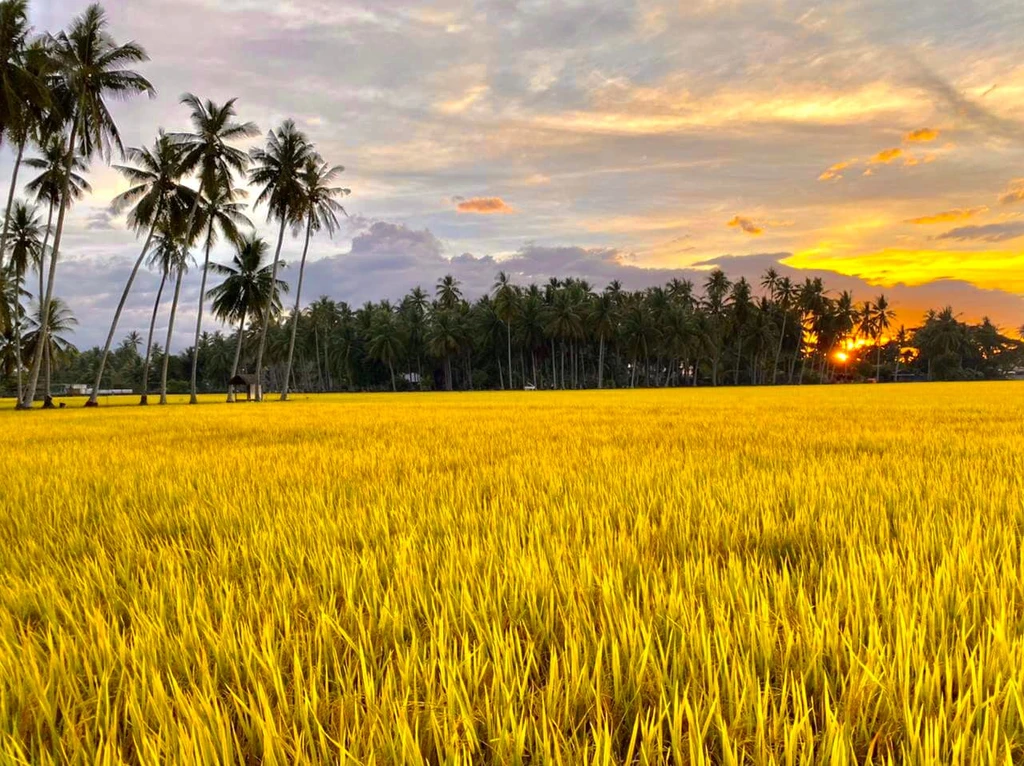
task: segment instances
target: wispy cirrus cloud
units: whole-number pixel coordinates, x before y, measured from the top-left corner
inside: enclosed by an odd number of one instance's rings
[[[979,206],[970,208],[958,208],[944,211],[936,214],[907,219],[905,223],[917,225],[927,225],[945,223],[968,219],[984,213],[988,210],[988,206]]]

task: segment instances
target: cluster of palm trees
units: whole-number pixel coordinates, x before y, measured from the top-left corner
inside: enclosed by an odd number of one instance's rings
[[[894,314],[884,295],[857,306],[847,292],[832,298],[819,280],[811,279],[798,286],[771,269],[764,276],[760,297],[745,278],[732,282],[716,269],[699,289],[686,279],[630,293],[615,281],[598,293],[583,279],[551,279],[546,285],[517,286],[505,272],[498,274],[491,293],[471,302],[464,297],[461,283],[450,274],[438,281],[432,295],[417,287],[396,303],[386,300],[354,308],[321,296],[290,325],[300,336],[298,376],[305,390],[374,390],[383,380],[389,388],[569,388],[792,383],[828,381],[847,375],[855,338],[867,338],[875,352],[878,376],[889,345]],[[245,305],[261,306],[263,299],[255,287],[260,259],[250,256],[248,269],[240,253],[228,281],[216,289],[218,314],[227,320],[244,316]],[[237,335],[237,349],[256,346],[257,338]],[[282,349],[280,327],[272,320],[267,327]],[[850,350],[844,365],[836,357],[842,349]],[[221,305],[230,284],[231,301]],[[244,284],[252,297],[241,299]],[[265,272],[262,290],[269,290]]]
[[[36,398],[40,373],[52,353],[54,330],[69,323],[63,303],[53,294],[68,209],[90,188],[82,175],[94,158],[108,159],[116,152],[128,161],[115,167],[131,185],[113,201],[113,210],[127,214],[127,222],[145,241],[126,282],[98,364],[88,406],[95,406],[121,315],[141,267],[148,262],[161,276],[148,337],[142,403],[147,403],[149,365],[158,313],[167,283],[174,285],[163,360],[159,401],[166,403],[169,354],[183,277],[192,262],[192,248],[203,250],[201,286],[192,359],[191,402],[197,401],[198,348],[203,326],[211,250],[220,238],[235,244],[240,254],[265,251],[265,244],[244,230],[252,228],[237,180],[243,179],[260,191],[254,206],[263,206],[280,229],[267,285],[276,285],[286,229],[305,234],[293,315],[297,324],[306,258],[312,235],[321,231],[334,232],[344,209],[338,201],[350,191],[333,185],[343,168],[327,164],[307,137],[289,120],[268,134],[265,146],[245,151],[237,144],[259,135],[254,123],[237,121],[234,100],[219,105],[187,93],[181,101],[190,110],[192,130],[178,133],[160,132],[152,147],[124,149],[106,101],[154,93],[149,81],[129,68],[148,59],[144,50],[134,43],[118,44],[110,37],[102,7],[93,4],[62,33],[30,38],[26,0],[0,1],[0,141],[14,144],[16,156],[0,242],[3,301],[0,330],[12,327],[19,407],[28,408]],[[241,325],[249,318],[263,328],[256,359],[256,376],[261,379],[267,332],[273,312],[280,311],[278,289],[260,292],[261,304],[247,306]],[[28,271],[38,273],[35,319],[22,308]],[[41,171],[25,188],[29,200],[14,199],[22,165]],[[41,343],[21,335],[25,323]],[[287,399],[289,374],[285,375],[281,398]],[[22,368],[28,366],[28,385],[22,385]],[[26,150],[35,148],[39,155],[25,159]],[[52,406],[48,382],[44,406]],[[223,291],[214,294],[224,303]]]

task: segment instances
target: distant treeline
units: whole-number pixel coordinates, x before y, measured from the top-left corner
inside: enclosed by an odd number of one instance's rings
[[[713,271],[699,288],[685,279],[631,293],[614,282],[599,292],[584,280],[566,279],[520,287],[499,273],[492,294],[466,301],[456,278],[444,276],[430,293],[417,287],[396,304],[385,300],[355,308],[324,296],[302,311],[298,319],[291,388],[298,391],[473,390],[534,387],[550,389],[796,384],[860,381],[999,379],[1024,363],[1024,344],[1001,333],[988,319],[974,325],[961,321],[950,307],[928,313],[917,327],[894,326],[895,315],[884,295],[858,304],[849,293],[830,294],[819,278],[796,284],[770,269],[756,287],[744,279],[730,281],[722,271]],[[239,334],[203,333],[198,350],[200,391],[225,391],[237,357],[239,370],[252,372],[263,326],[257,318]],[[242,245],[233,270],[208,294],[219,317],[258,315],[264,299],[258,292],[239,289],[269,267],[263,258],[245,258],[266,249],[257,241]],[[102,388],[141,390],[145,363],[143,339],[133,332],[110,355]],[[278,310],[269,323],[264,386],[268,392],[282,387],[291,333],[290,317]],[[100,348],[80,353],[58,336],[52,385],[91,381],[101,355]],[[192,348],[169,357],[168,392],[188,392]],[[164,351],[158,346],[151,350],[149,380],[156,380]]]

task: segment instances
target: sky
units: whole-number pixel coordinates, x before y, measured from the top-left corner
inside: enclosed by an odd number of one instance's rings
[[[398,297],[417,284],[429,288],[447,272],[457,275],[471,298],[489,289],[500,268],[522,283],[569,275],[588,278],[598,289],[614,278],[635,289],[680,276],[702,282],[714,266],[755,283],[768,266],[797,279],[820,275],[835,292],[849,288],[860,301],[885,293],[910,327],[930,308],[951,305],[968,321],[986,315],[1011,333],[1024,322],[1024,7],[1018,0],[678,0],[674,2],[497,0],[423,2],[411,0],[111,0],[106,5],[114,38],[143,44],[152,60],[139,69],[155,84],[157,97],[113,106],[126,145],[150,145],[158,129],[181,130],[189,123],[178,98],[187,91],[218,102],[237,96],[239,114],[267,131],[291,116],[330,162],[345,166],[349,219],[333,240],[320,236],[311,245],[306,298],[327,295],[353,303]],[[95,191],[70,214],[56,290],[79,316],[78,346],[100,343],[140,243],[107,205],[126,186],[115,171],[97,161],[89,175]],[[146,330],[159,278],[141,273],[118,334]],[[79,0],[33,0],[32,15],[36,30],[59,30],[87,5]],[[199,287],[196,269],[185,282],[180,328],[194,320]],[[287,239],[285,279],[295,280],[302,241]],[[5,186],[12,162],[4,148],[0,177]],[[271,237],[264,210],[251,217]],[[174,346],[191,342],[184,328]]]

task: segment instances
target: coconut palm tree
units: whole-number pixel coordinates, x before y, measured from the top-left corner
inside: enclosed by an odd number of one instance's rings
[[[42,250],[45,255],[53,229],[53,216],[67,187],[67,204],[69,208],[85,194],[93,191],[88,181],[81,174],[87,170],[87,163],[76,153],[72,152],[69,158],[66,137],[57,131],[47,136],[39,148],[40,156],[27,158],[23,164],[41,172],[25,186],[26,191],[35,198],[36,203],[48,205],[47,219]],[[45,279],[46,263],[41,263],[42,268],[38,271],[39,298],[45,293]],[[65,185],[65,177],[69,159],[71,165],[70,181]]]
[[[26,108],[31,106],[42,107],[49,102],[49,94],[45,83],[32,68],[29,56],[29,36],[31,32],[28,19],[28,0],[4,0],[0,5],[0,143],[11,134],[23,129],[26,116]]]
[[[191,197],[194,193],[180,183],[182,169],[179,150],[170,137],[161,131],[152,149],[131,147],[126,154],[135,166],[119,165],[114,168],[132,184],[131,188],[114,199],[112,208],[116,213],[131,208],[127,224],[137,232],[147,231],[144,245],[130,272],[112,321],[101,357],[91,395],[86,403],[87,408],[98,406],[98,395],[106,363],[121,315],[138,272],[147,256],[158,226],[168,205],[177,198]]]
[[[36,305],[36,313],[29,317],[29,331],[24,338],[27,349],[34,349],[41,344],[48,347],[47,352],[48,357],[52,359],[58,359],[62,356],[77,350],[66,336],[72,333],[78,322],[65,302],[60,297],[53,297],[48,305],[50,315],[44,323],[38,312],[40,308],[39,304]],[[45,324],[45,332],[40,328]]]
[[[587,321],[593,333],[597,336],[599,343],[599,352],[597,386],[599,390],[603,388],[605,361],[605,349],[607,341],[614,336],[617,322],[617,306],[614,296],[606,290],[590,300],[587,315]]]
[[[405,338],[398,315],[386,304],[377,308],[373,313],[367,352],[371,359],[387,364],[389,370],[393,393],[397,390],[396,381],[394,371],[394,363],[403,355],[405,348]]]
[[[301,190],[298,205],[306,224],[305,242],[301,258],[286,366],[280,401],[287,401],[301,302],[301,295],[306,261],[311,235],[325,229],[332,237],[338,226],[338,213],[348,216],[346,210],[337,200],[350,194],[350,189],[331,186],[344,169],[340,166],[331,166],[318,155],[312,152],[308,157],[300,175]]]
[[[494,309],[497,316],[505,325],[506,331],[507,357],[508,367],[509,389],[514,389],[512,366],[511,324],[517,313],[518,293],[506,271],[500,271],[492,287],[493,291]]]
[[[114,148],[123,153],[120,135],[105,102],[109,98],[125,99],[142,93],[155,94],[149,81],[127,67],[149,59],[144,50],[134,43],[118,45],[108,33],[105,13],[98,4],[93,4],[74,20],[69,30],[54,39],[52,49],[57,73],[58,87],[66,92],[70,108],[69,117],[70,131],[66,148],[67,154],[53,247],[45,293],[42,300],[41,332],[45,337],[51,313],[49,304],[53,294],[58,259],[66,215],[71,195],[70,184],[76,151],[87,159],[97,154],[108,158]],[[32,362],[29,385],[25,395],[25,404],[31,404],[38,384],[44,344],[38,344]]]
[[[219,200],[228,204],[234,204],[236,195],[233,191],[234,174],[244,175],[249,163],[248,153],[230,144],[258,135],[258,128],[253,122],[236,122],[235,98],[220,106],[210,100],[204,101],[192,94],[186,94],[180,101],[189,108],[193,132],[175,134],[175,138],[183,152],[182,163],[186,173],[195,173],[199,180],[199,197],[189,214],[186,229],[190,237],[197,223],[199,198],[209,201]],[[206,284],[210,265],[209,254],[211,239],[206,236],[207,246],[203,264],[196,330],[193,350],[190,403],[197,403],[198,340],[202,332]],[[224,215],[207,215],[206,221],[207,230],[213,224],[228,238],[233,239],[223,226],[228,220]],[[235,207],[233,211],[241,215],[241,208]],[[224,190],[231,192],[225,199]],[[235,230],[241,220],[234,222]]]
[[[249,182],[262,189],[254,205],[266,205],[269,219],[279,222],[279,231],[273,264],[271,284],[276,285],[285,230],[288,225],[295,225],[301,223],[303,190],[301,177],[306,163],[313,151],[308,139],[295,125],[293,121],[287,120],[275,131],[269,132],[266,147],[252,150],[250,157],[254,164],[249,173]],[[263,311],[256,365],[257,387],[257,401],[262,401],[263,363],[269,325],[270,307],[269,302]]]
[[[199,340],[202,332],[203,312],[205,306],[207,277],[209,269],[211,248],[220,236],[233,243],[238,242],[240,238],[239,226],[252,227],[252,223],[244,214],[245,204],[234,201],[244,193],[232,188],[230,176],[222,176],[219,183],[204,181],[204,186],[208,193],[201,202],[200,215],[204,224],[203,229],[196,228],[196,234],[205,231],[204,262],[201,280],[200,297],[195,337],[193,346],[190,391],[190,404],[197,404],[197,378],[199,354]]]
[[[890,329],[891,323],[895,318],[896,314],[890,307],[886,297],[883,293],[875,300],[872,313],[872,324],[875,334],[874,338],[876,349],[876,380],[881,381],[881,354],[882,348],[881,339],[884,333]]]
[[[46,86],[52,62],[47,46],[43,40],[24,45],[27,29],[24,13],[26,4],[21,0],[8,0],[0,4],[0,141],[5,133],[16,146],[15,155],[0,241],[0,267],[2,267],[8,234],[8,222],[13,206],[20,170],[28,143],[40,130],[46,121],[45,108],[50,104],[50,93]]]
[[[42,256],[42,228],[36,207],[20,200],[13,208],[4,226],[10,231],[7,243],[7,267],[13,277],[15,294],[23,292],[25,275],[29,268],[38,263]],[[14,308],[15,349],[19,361],[22,357],[21,318],[20,301]],[[22,405],[23,396],[21,363],[18,363],[17,384],[18,406]]]
[[[179,301],[182,281],[191,263],[190,247],[192,243],[185,238],[185,220],[170,224],[170,232],[173,244],[169,254],[170,262],[170,271],[175,277],[175,283],[166,336],[162,365],[159,404],[163,405],[167,404],[167,395],[170,352],[177,309]]]
[[[172,230],[171,215],[166,212],[158,224],[149,255],[148,265],[160,272],[161,278],[155,299],[147,339],[140,398],[140,406],[148,405],[149,377],[154,348],[154,338],[156,322],[166,281],[174,266],[178,252],[178,241]]]
[[[210,264],[214,273],[225,277],[223,282],[209,291],[208,297],[212,299],[212,311],[222,321],[238,324],[237,344],[231,375],[232,379],[238,374],[247,318],[255,316],[261,316],[269,304],[272,314],[280,313],[281,307],[280,294],[288,291],[288,285],[280,280],[274,287],[272,265],[264,261],[270,246],[255,234],[235,242],[236,251],[230,265]],[[228,394],[228,401],[232,403],[235,399],[233,391]]]

